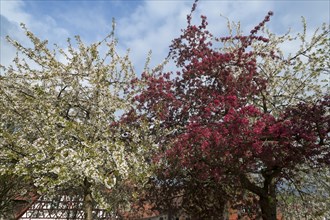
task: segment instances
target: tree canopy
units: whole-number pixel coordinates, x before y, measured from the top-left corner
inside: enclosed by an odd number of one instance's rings
[[[170,54],[178,68],[178,72],[145,72],[141,78],[145,85],[140,94],[135,97],[137,106],[132,118],[136,121],[136,114],[154,124],[156,128],[155,135],[160,150],[155,160],[160,164],[158,172],[151,181],[152,195],[159,199],[158,203],[169,207],[175,201],[180,201],[179,207],[197,218],[209,218],[213,215],[221,216],[225,205],[228,200],[239,205],[246,202],[245,211],[252,216],[259,215],[264,219],[277,219],[278,196],[294,179],[297,173],[308,167],[315,169],[328,166],[330,153],[329,144],[330,118],[329,114],[330,100],[325,85],[318,80],[329,76],[329,28],[326,24],[307,41],[305,22],[303,32],[296,36],[301,40],[301,46],[295,54],[285,56],[281,48],[281,43],[294,40],[290,35],[278,36],[270,32],[265,26],[274,13],[270,12],[249,34],[244,35],[236,24],[237,32],[231,31],[229,37],[215,37],[207,29],[207,18],[202,16],[200,25],[194,25],[191,21],[192,13],[187,18],[188,23],[181,36],[173,40]],[[191,11],[195,11],[196,3]],[[322,193],[321,197],[329,195]]]
[[[92,204],[96,203],[99,207],[109,209],[116,208],[118,204],[127,203],[131,197],[126,190],[117,190],[130,182],[131,186],[138,181],[143,181],[148,172],[148,164],[145,160],[145,152],[150,146],[147,138],[139,134],[144,133],[133,128],[129,130],[129,140],[126,136],[126,127],[117,123],[121,115],[130,108],[129,95],[126,91],[127,85],[136,76],[128,55],[120,56],[116,51],[117,42],[113,32],[102,41],[86,46],[78,36],[74,45],[69,38],[67,50],[62,49],[55,45],[55,49],[49,49],[46,41],[42,41],[22,25],[27,37],[31,40],[33,47],[27,47],[8,37],[9,42],[19,51],[11,66],[4,68],[4,75],[0,76],[0,143],[1,155],[0,174],[22,176],[24,180],[32,182],[38,194],[43,195],[49,195],[53,193],[78,194],[85,197],[86,219],[92,219]],[[102,54],[99,48],[107,48],[106,52]],[[143,129],[143,125],[139,125],[139,129]]]

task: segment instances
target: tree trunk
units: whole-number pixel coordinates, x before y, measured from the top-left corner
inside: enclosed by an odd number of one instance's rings
[[[86,177],[84,180],[84,210],[85,220],[93,220],[93,216],[92,212],[93,208],[93,201],[90,186],[91,188],[91,184],[88,181]]]
[[[274,197],[270,195],[265,195],[267,196],[260,196],[259,204],[262,212],[262,219],[265,220],[275,220],[277,219],[276,204],[276,197]]]
[[[265,220],[276,220],[277,218],[277,210],[276,189],[276,181],[275,177],[279,172],[279,170],[275,170],[269,174],[265,173],[263,173],[264,181],[263,187],[260,187],[251,182],[245,175],[240,175],[240,179],[243,186],[247,189],[259,196],[259,205],[261,209],[262,215],[262,219]]]
[[[262,216],[263,220],[276,220],[277,218],[277,208],[276,189],[276,184],[273,175],[271,175],[263,174],[264,178],[265,178],[264,182],[263,193],[258,196],[260,197],[259,204],[262,212]]]

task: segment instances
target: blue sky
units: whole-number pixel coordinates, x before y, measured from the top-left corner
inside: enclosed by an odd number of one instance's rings
[[[58,44],[64,48],[66,47],[66,39],[79,35],[88,44],[104,38],[111,30],[111,23],[113,16],[116,20],[116,34],[119,40],[119,51],[123,52],[127,49],[131,48],[131,57],[138,73],[142,71],[147,54],[150,48],[153,52],[152,59],[152,65],[156,65],[166,57],[171,40],[180,35],[180,29],[184,28],[186,23],[186,16],[190,11],[193,1],[173,0],[136,0],[96,1],[30,0],[1,0],[1,6],[1,51],[0,64],[9,65],[15,53],[14,49],[4,40],[7,34],[23,43],[28,45],[28,40],[24,37],[18,23],[22,22],[41,39],[48,39],[50,44]],[[233,21],[240,21],[243,28],[246,32],[261,21],[268,11],[273,11],[274,15],[268,25],[273,31],[279,34],[287,32],[291,28],[292,32],[301,31],[301,15],[307,19],[309,33],[313,31],[324,22],[329,23],[330,5],[329,1],[301,1],[297,0],[287,1],[278,0],[274,1],[251,1],[200,0],[195,16],[196,22],[202,13],[208,17],[210,29],[219,36],[227,34],[226,21],[220,14],[227,17]],[[283,49],[290,51],[290,45]]]

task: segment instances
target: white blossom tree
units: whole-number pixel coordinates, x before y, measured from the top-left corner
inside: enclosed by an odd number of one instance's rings
[[[109,209],[116,206],[118,202],[126,202],[130,199],[125,191],[117,189],[128,183],[136,187],[137,182],[141,183],[148,174],[148,164],[145,160],[146,152],[151,145],[149,140],[142,136],[143,125],[129,128],[119,122],[120,115],[131,108],[129,101],[131,93],[126,92],[127,84],[136,77],[128,55],[120,56],[116,51],[117,42],[113,32],[102,41],[86,46],[77,35],[75,45],[68,38],[68,47],[64,50],[55,45],[54,49],[50,49],[46,41],[42,41],[22,25],[27,37],[31,40],[33,47],[27,47],[9,37],[7,39],[17,50],[17,55],[10,67],[1,66],[4,74],[0,76],[0,175],[15,174],[33,182],[35,188],[40,195],[51,195],[58,192],[73,193],[80,193],[84,198],[84,208],[86,219],[93,219],[92,212],[93,204]],[[104,47],[108,48],[104,55],[100,52]]]

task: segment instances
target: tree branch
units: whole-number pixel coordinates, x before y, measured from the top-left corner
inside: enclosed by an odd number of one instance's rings
[[[264,190],[251,182],[244,174],[240,174],[239,177],[241,182],[244,187],[245,188],[249,190],[259,196],[261,196],[265,194]]]

